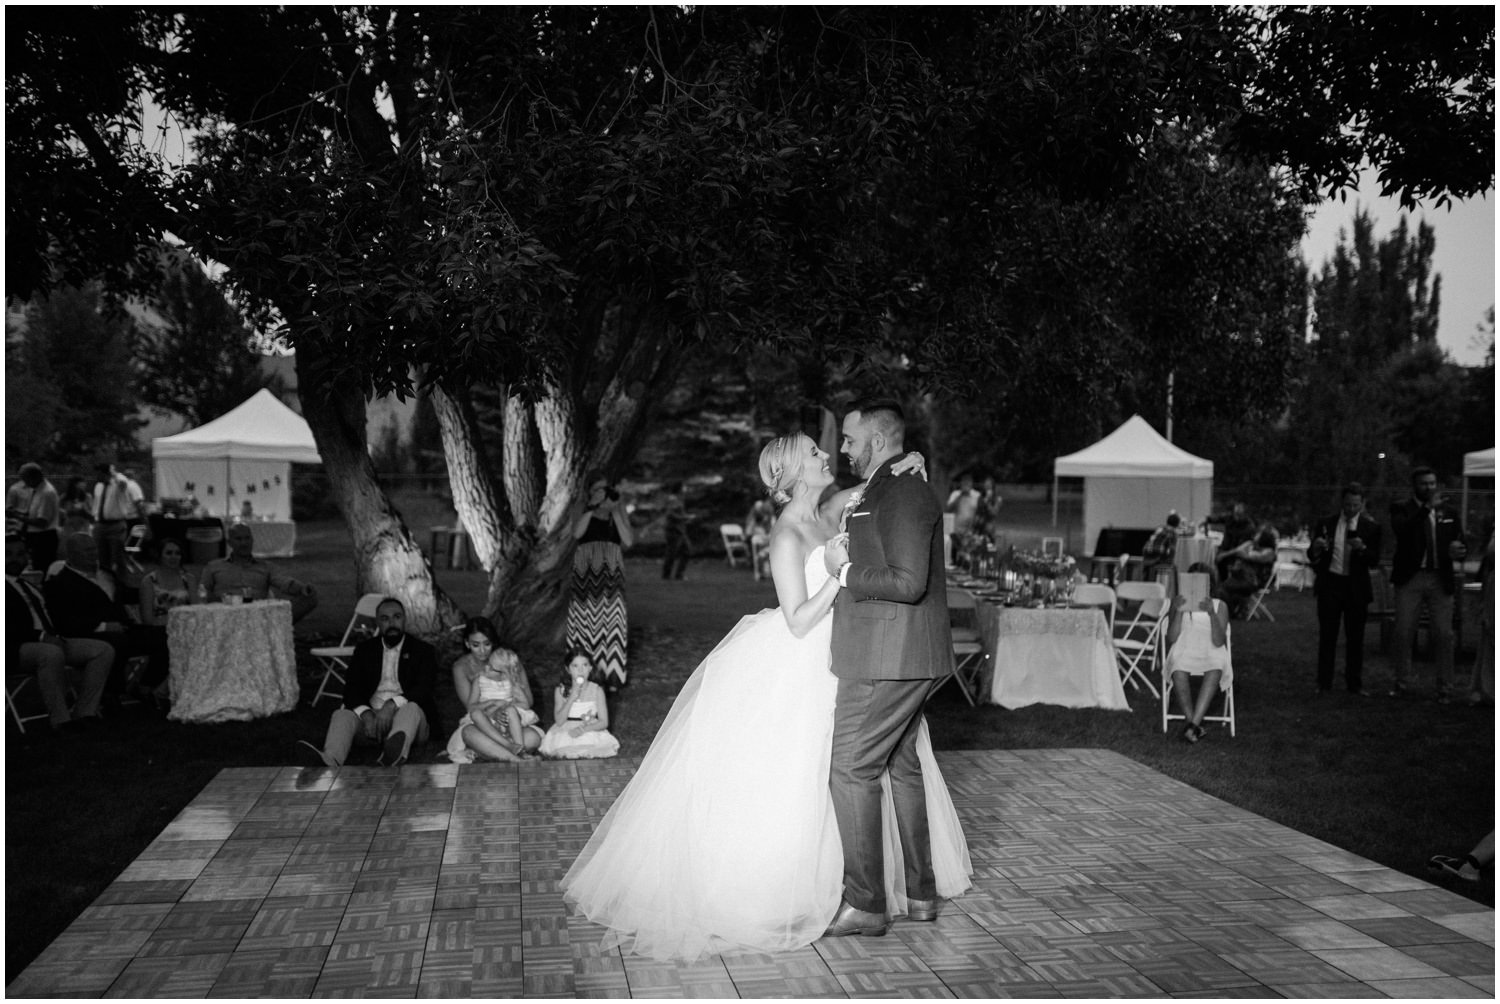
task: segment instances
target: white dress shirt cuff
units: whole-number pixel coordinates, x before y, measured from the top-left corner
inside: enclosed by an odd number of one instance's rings
[[[360,717],[366,711],[372,710],[371,705],[362,705],[352,709],[352,710],[355,715]]]
[[[838,580],[842,587],[847,587],[847,580],[850,569],[853,562],[846,561],[839,567]]]

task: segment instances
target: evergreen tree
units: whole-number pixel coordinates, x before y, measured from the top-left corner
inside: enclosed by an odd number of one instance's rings
[[[135,449],[134,432],[144,423],[137,415],[139,402],[130,367],[129,339],[133,323],[125,313],[106,309],[98,285],[92,284],[83,288],[61,287],[26,307],[24,327],[7,347],[7,448],[11,448],[12,432],[35,426],[24,451],[26,458],[53,463],[78,463]],[[28,413],[13,413],[13,403],[34,410]]]
[[[269,382],[261,369],[261,353],[256,350],[254,332],[199,263],[181,251],[164,251],[158,273],[162,277],[150,303],[154,320],[136,327],[132,345],[143,403],[186,416],[194,426],[209,421],[236,407]]]

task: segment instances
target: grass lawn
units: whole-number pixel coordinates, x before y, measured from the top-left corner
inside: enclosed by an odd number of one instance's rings
[[[944,687],[928,709],[936,748],[1107,748],[1226,801],[1406,873],[1426,877],[1425,860],[1435,852],[1462,854],[1494,826],[1494,709],[1438,705],[1430,700],[1315,696],[1313,657],[1316,629],[1312,592],[1282,591],[1269,602],[1277,621],[1234,625],[1239,737],[1215,728],[1196,747],[1162,734],[1156,699],[1130,690],[1132,714],[1040,706],[1010,712],[995,706],[970,708],[954,687]],[[290,764],[296,739],[321,739],[333,702],[250,723],[197,726],[170,723],[139,706],[126,706],[99,736],[54,739],[35,728],[24,737],[11,724],[6,735],[6,979],[8,983],[96,897],[218,771],[229,766]],[[613,722],[625,756],[643,754],[678,689],[699,661],[742,615],[775,604],[773,588],[714,555],[694,560],[683,582],[663,582],[650,558],[628,561],[627,592],[631,617],[630,685],[618,697]],[[299,667],[305,695],[318,681],[305,648],[337,639],[355,601],[347,532],[335,522],[299,526],[299,555],[282,562],[290,573],[318,585],[320,608],[298,626]],[[487,582],[482,572],[439,570],[438,581],[469,611],[481,609]],[[422,528],[452,519],[437,504],[414,497],[401,503],[410,526]],[[535,686],[544,691],[556,683],[558,653],[523,652]],[[1366,684],[1383,691],[1390,672],[1371,627]],[[1493,905],[1492,878],[1473,886],[1449,883],[1455,891]],[[443,680],[438,694],[449,728],[460,713],[450,683]],[[418,760],[435,760],[443,745],[435,741],[419,752]],[[1431,664],[1419,662],[1415,670],[1431,692]],[[1471,652],[1458,668],[1466,680]]]

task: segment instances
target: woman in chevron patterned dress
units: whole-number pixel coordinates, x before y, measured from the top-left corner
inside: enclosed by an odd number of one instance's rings
[[[604,678],[607,690],[612,693],[627,682],[628,615],[624,592],[623,548],[632,545],[634,535],[617,490],[602,479],[596,479],[590,486],[586,507],[573,528],[576,539],[567,630],[567,647],[587,653]]]

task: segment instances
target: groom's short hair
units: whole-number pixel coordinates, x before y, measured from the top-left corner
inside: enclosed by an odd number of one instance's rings
[[[849,410],[859,414],[862,420],[884,436],[888,442],[897,445],[904,443],[905,421],[904,412],[899,403],[888,399],[879,399],[866,402],[858,402]]]

